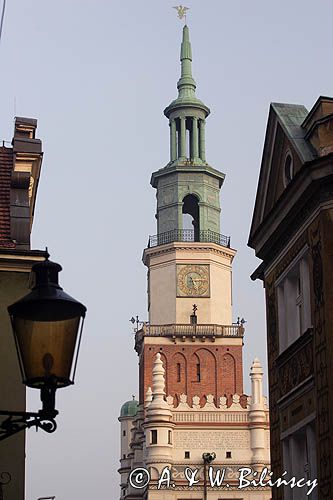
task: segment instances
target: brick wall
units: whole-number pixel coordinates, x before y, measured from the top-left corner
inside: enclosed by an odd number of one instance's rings
[[[173,344],[171,345],[144,345],[140,363],[140,392],[144,399],[148,386],[152,386],[152,373],[154,357],[158,351],[160,353],[166,373],[166,395],[174,395],[176,405],[180,394],[187,394],[190,406],[194,395],[199,396],[201,407],[206,403],[206,395],[213,394],[218,407],[220,396],[229,396],[236,393],[243,394],[242,346],[225,346],[189,344]]]

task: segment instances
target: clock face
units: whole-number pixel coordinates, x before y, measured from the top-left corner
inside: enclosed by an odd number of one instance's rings
[[[177,297],[209,297],[209,265],[177,265]]]

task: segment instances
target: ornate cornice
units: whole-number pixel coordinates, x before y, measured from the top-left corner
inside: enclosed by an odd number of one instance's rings
[[[306,221],[321,203],[333,200],[333,183],[332,176],[325,175],[328,167],[331,167],[333,154],[319,160],[304,164],[291,191],[288,187],[271,211],[266,217],[257,230],[249,245],[256,250],[256,255],[267,263],[267,265],[271,262],[296,232],[299,227]],[[269,234],[269,229],[274,227],[274,229]]]
[[[145,265],[148,265],[148,259],[154,256],[155,257],[159,255],[168,254],[175,252],[176,250],[186,252],[197,252],[203,253],[207,252],[229,258],[232,261],[236,253],[235,249],[225,247],[212,243],[208,245],[205,243],[201,244],[197,242],[193,243],[192,242],[187,244],[181,243],[182,244],[173,243],[144,249],[142,260]]]

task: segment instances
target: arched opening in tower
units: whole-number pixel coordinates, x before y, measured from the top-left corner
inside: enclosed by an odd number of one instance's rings
[[[183,217],[183,230],[192,230],[190,234],[192,237],[188,239],[195,241],[200,241],[199,213],[199,201],[197,197],[192,194],[188,194],[190,195],[185,196],[183,200],[183,205],[182,209]]]

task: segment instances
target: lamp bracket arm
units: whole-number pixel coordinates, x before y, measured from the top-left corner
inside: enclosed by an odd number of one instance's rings
[[[0,410],[0,417],[7,417],[0,422],[0,441],[5,439],[19,432],[31,427],[36,427],[36,430],[41,429],[48,433],[52,433],[56,430],[57,426],[55,418],[59,411],[55,410],[50,412],[46,412],[41,409],[38,413],[34,412],[6,411]]]

